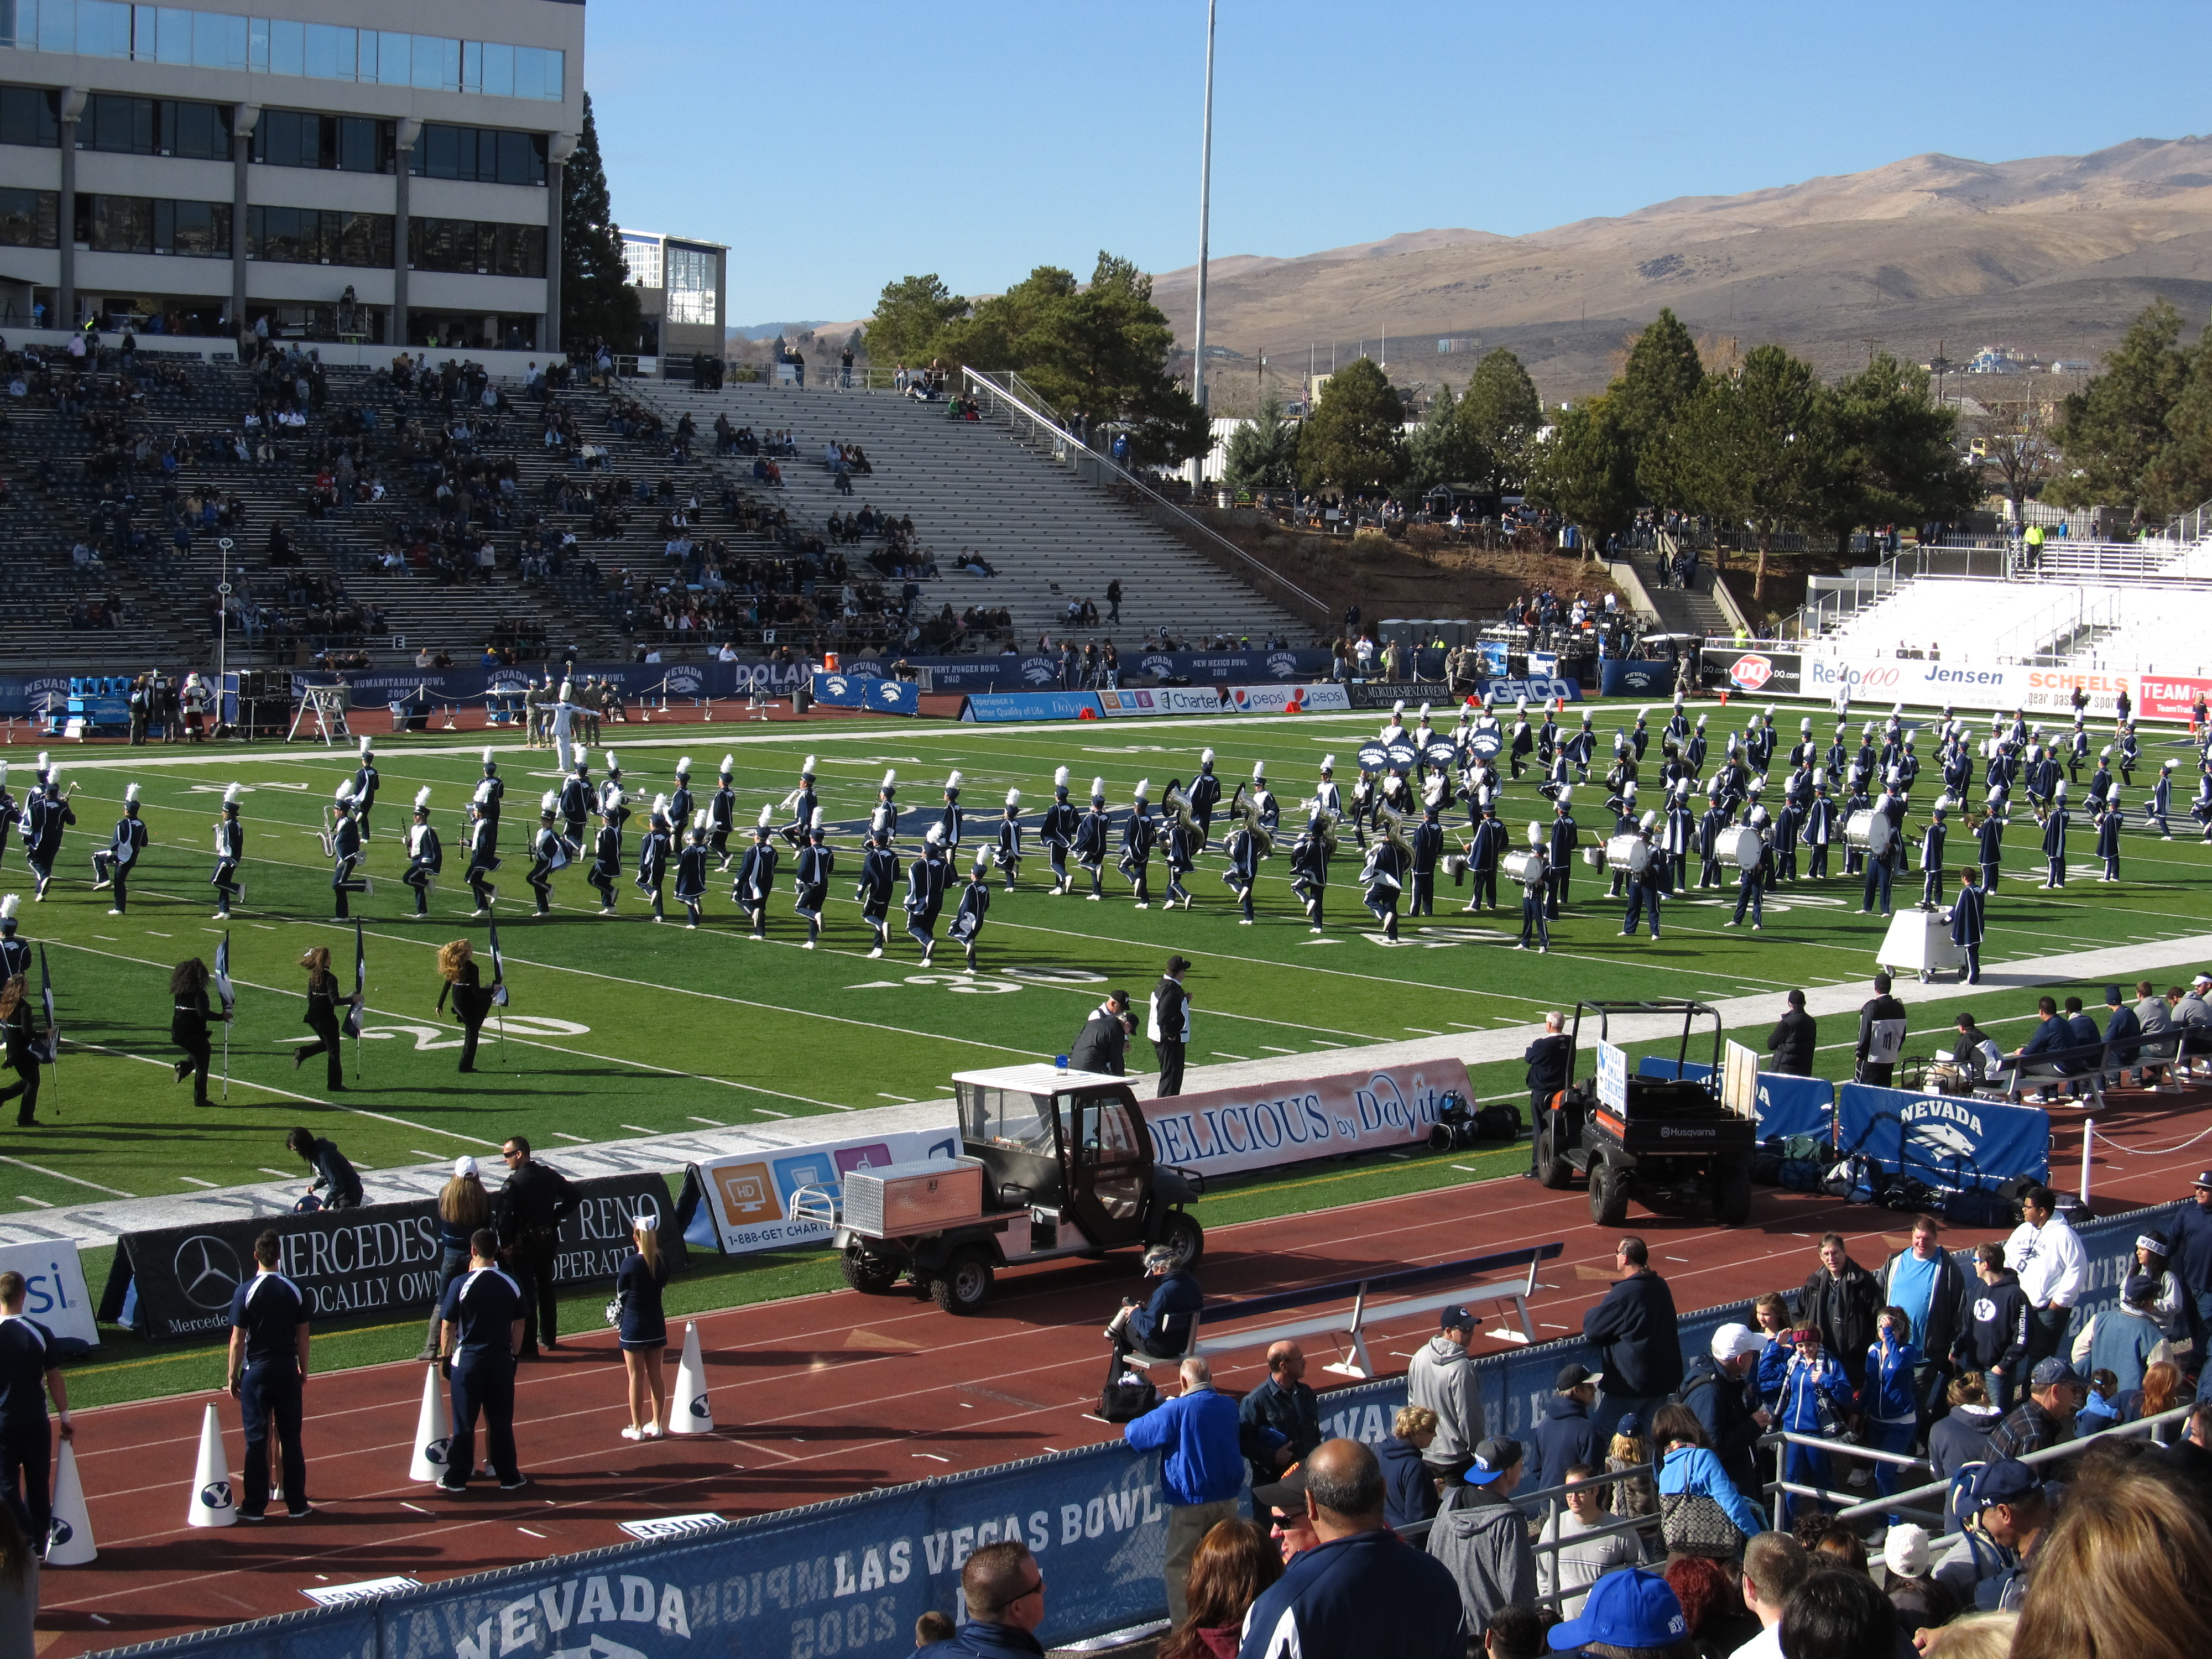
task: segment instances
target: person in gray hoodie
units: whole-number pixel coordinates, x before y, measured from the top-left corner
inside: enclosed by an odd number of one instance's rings
[[[1449,1486],[1468,1470],[1484,1418],[1474,1372],[1467,1351],[1476,1326],[1473,1316],[1464,1306],[1453,1305],[1440,1311],[1440,1332],[1414,1353],[1407,1372],[1408,1405],[1427,1407],[1437,1416],[1436,1436],[1423,1455],[1425,1463]]]
[[[1523,1472],[1520,1441],[1503,1437],[1480,1441],[1463,1481],[1448,1488],[1426,1541],[1429,1553],[1450,1570],[1461,1592],[1467,1630],[1485,1630],[1492,1615],[1507,1605],[1533,1605],[1538,1593],[1537,1568],[1526,1516],[1511,1500]]]

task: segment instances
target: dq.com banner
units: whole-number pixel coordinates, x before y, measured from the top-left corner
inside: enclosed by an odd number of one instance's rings
[[[1463,1062],[1449,1059],[1338,1076],[1275,1088],[1216,1091],[1142,1103],[1160,1161],[1212,1175],[1274,1167],[1303,1161],[1397,1147],[1425,1139],[1448,1093],[1468,1099],[1472,1092]]]

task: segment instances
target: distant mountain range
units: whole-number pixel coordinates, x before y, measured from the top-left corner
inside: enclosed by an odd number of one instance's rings
[[[1376,353],[1386,329],[1393,379],[1465,380],[1474,352],[1508,345],[1522,356],[1547,399],[1600,390],[1617,368],[1625,339],[1669,306],[1704,344],[1783,343],[1832,374],[1863,364],[1871,348],[1923,362],[1942,352],[1956,362],[1991,343],[2045,360],[2097,360],[2154,296],[2168,298],[2197,329],[2212,309],[2212,138],[2132,141],[2087,155],[1987,163],[1929,153],[1869,171],[1723,198],[1677,198],[1620,217],[1589,219],[1514,238],[1473,229],[1430,229],[1294,258],[1231,256],[1211,262],[1207,343],[1303,372],[1310,343]],[[1195,267],[1156,276],[1155,295],[1189,347]]]

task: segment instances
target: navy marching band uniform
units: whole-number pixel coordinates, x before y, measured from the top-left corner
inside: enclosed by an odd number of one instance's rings
[[[596,803],[597,793],[588,777],[586,757],[580,750],[575,758],[571,775],[562,782],[558,797],[558,807],[565,825],[565,839],[574,845],[581,846],[586,823]]]
[[[533,862],[526,880],[535,896],[537,914],[542,916],[550,913],[551,873],[567,865],[575,850],[574,844],[564,839],[556,823],[558,798],[553,791],[546,791],[541,798],[540,823],[532,841]]]
[[[945,804],[940,814],[939,824],[943,831],[943,842],[948,859],[957,854],[960,845],[964,817],[959,800],[962,774],[955,770],[950,774],[943,792]]]
[[[1984,900],[1994,890],[1999,877],[2002,860],[2002,840],[2005,823],[1997,808],[1999,804],[1992,793],[1992,799],[1984,817],[1976,830],[1978,860],[1982,872],[1982,891]]]
[[[1570,810],[1570,793],[1563,790],[1557,800],[1555,818],[1550,827],[1547,853],[1546,898],[1547,920],[1556,919],[1569,897],[1570,866],[1578,842],[1578,829]]]
[[[593,862],[586,878],[590,884],[601,895],[601,915],[615,915],[616,908],[614,884],[622,869],[622,835],[617,805],[603,800],[601,807],[602,825],[595,837]]]
[[[1149,864],[1158,832],[1158,824],[1151,816],[1147,797],[1148,780],[1143,780],[1137,787],[1131,812],[1122,826],[1122,852],[1117,866],[1132,884],[1136,908],[1149,908]]]
[[[701,808],[695,813],[687,843],[678,855],[675,896],[687,910],[687,929],[696,930],[702,919],[702,901],[705,894],[712,850],[708,842],[708,812]]]
[[[53,868],[60,855],[64,830],[77,823],[66,794],[60,786],[58,766],[48,769],[40,787],[32,793],[22,812],[27,860],[36,878],[35,899],[42,902],[52,878]]]
[[[374,762],[371,738],[364,734],[359,740],[359,763],[353,778],[356,812],[364,842],[371,837],[370,817],[380,784],[380,775]]]
[[[209,881],[218,892],[216,919],[228,919],[233,902],[242,901],[244,887],[236,876],[243,858],[244,834],[239,817],[240,786],[234,782],[226,788],[222,804],[223,816],[215,826],[214,848],[216,864]]]
[[[868,849],[864,856],[856,896],[863,908],[863,917],[874,931],[874,945],[868,953],[871,957],[881,957],[886,944],[888,910],[900,870],[898,857],[889,845],[890,829],[879,820],[871,828]]]
[[[933,951],[935,925],[941,913],[947,871],[942,851],[942,825],[933,823],[926,834],[923,848],[908,869],[908,890],[903,904],[908,918],[907,932],[922,948],[921,963],[926,967],[930,965]]]
[[[112,885],[115,902],[108,914],[118,916],[126,913],[128,879],[149,840],[149,830],[139,815],[139,786],[134,782],[126,788],[125,816],[116,823],[110,848],[94,853],[93,861],[95,876],[94,890]]]
[[[352,893],[370,891],[368,878],[355,876],[361,857],[361,835],[353,814],[351,787],[350,783],[341,786],[335,808],[337,817],[330,836],[330,848],[333,861],[331,886],[335,897],[335,918],[346,919],[349,916],[349,897]]]
[[[1438,807],[1431,805],[1425,809],[1423,821],[1413,830],[1410,866],[1411,890],[1408,914],[1416,916],[1434,915],[1434,892],[1437,866],[1443,848],[1443,833],[1438,821]]]
[[[672,843],[666,796],[657,797],[648,815],[646,830],[641,839],[640,855],[633,884],[651,900],[653,921],[665,921],[665,886]]]
[[[1046,850],[1054,884],[1048,896],[1063,896],[1071,890],[1071,878],[1067,867],[1067,854],[1079,829],[1079,814],[1068,800],[1068,769],[1063,765],[1056,769],[1054,779],[1054,801],[1045,810],[1038,836]]]
[[[2054,794],[2052,804],[2044,817],[2042,844],[2047,864],[2047,880],[2042,886],[2048,889],[2063,889],[2065,884],[2065,840],[2069,823],[2062,785]]]
[[[719,770],[719,787],[710,799],[708,806],[707,847],[717,860],[717,869],[726,869],[729,860],[728,838],[734,827],[735,795],[732,784],[733,757],[725,756]]]
[[[1923,908],[1934,909],[1942,903],[1948,828],[1944,819],[1948,808],[1946,799],[1938,799],[1932,810],[1932,821],[1926,829],[1922,838],[1922,866],[1923,876]]]
[[[764,805],[754,830],[754,844],[744,852],[732,892],[732,898],[752,921],[751,938],[765,939],[765,919],[779,857],[772,840],[772,810]]]
[[[798,853],[794,865],[794,912],[807,921],[809,934],[804,948],[813,949],[819,937],[829,883],[835,871],[835,853],[825,843],[825,830],[820,807],[817,807],[810,822],[806,843]]]
[[[2120,878],[2119,866],[2120,837],[2125,816],[2118,796],[2106,798],[2096,817],[2097,831],[2096,851],[2105,866],[2100,880],[2117,883]]]
[[[963,888],[947,936],[963,946],[967,973],[974,974],[977,968],[976,945],[991,900],[988,881],[989,855],[979,850],[967,884]]]
[[[488,880],[501,864],[495,852],[496,821],[484,799],[480,784],[478,795],[469,806],[468,845],[469,860],[465,877],[476,902],[476,915],[489,916],[497,890]]]
[[[1202,851],[1210,842],[1212,814],[1220,799],[1221,789],[1219,781],[1214,775],[1214,751],[1209,747],[1201,751],[1200,773],[1193,781],[1188,795],[1190,814],[1199,826],[1200,835],[1198,850]]]
[[[694,796],[690,786],[690,759],[686,757],[679,758],[675,771],[675,788],[668,797],[666,816],[671,832],[672,842],[682,836],[691,820],[695,808]]]
[[[1094,779],[1091,810],[1079,822],[1073,846],[1076,862],[1088,872],[1092,887],[1088,897],[1095,902],[1103,896],[1102,879],[1103,864],[1107,856],[1109,819],[1105,810],[1104,779]]]
[[[1966,961],[1966,983],[1979,982],[1979,951],[1984,935],[1985,897],[1983,888],[1972,878],[1976,872],[1970,866],[1962,875],[1960,889],[1951,915],[1951,939],[1964,951]]]
[[[1011,892],[1014,890],[1021,860],[1024,855],[1019,809],[1021,796],[1018,788],[1009,788],[1006,798],[1003,815],[997,828],[997,843],[993,854],[994,863],[1002,872],[1006,890]]]
[[[442,847],[439,836],[428,819],[429,787],[425,787],[417,792],[413,811],[413,822],[404,838],[409,864],[401,879],[414,891],[415,915],[420,917],[428,914],[428,895],[433,877],[442,870]]]
[[[782,806],[794,814],[790,823],[781,828],[781,833],[787,844],[796,849],[805,843],[819,805],[815,787],[817,757],[809,754],[801,768],[799,784],[786,798]]]

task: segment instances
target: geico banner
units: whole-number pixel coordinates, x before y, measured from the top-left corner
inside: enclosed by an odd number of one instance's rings
[[[961,1144],[957,1128],[897,1132],[879,1136],[737,1153],[689,1166],[676,1215],[688,1243],[733,1255],[825,1240],[830,1230],[817,1224],[786,1220],[791,1195],[803,1187],[819,1187],[841,1198],[842,1176],[854,1170],[959,1155]]]
[[[126,1234],[119,1237],[99,1310],[101,1320],[130,1324],[151,1338],[204,1334],[228,1328],[232,1291],[255,1272],[252,1243],[264,1230],[276,1231],[281,1246],[279,1269],[301,1287],[313,1316],[428,1307],[436,1293],[441,1255],[435,1200],[234,1219]],[[641,1211],[672,1214],[665,1180],[657,1173],[636,1173],[578,1181],[580,1207],[560,1229],[555,1268],[556,1284],[611,1279],[629,1252],[630,1219]],[[660,1245],[678,1271],[686,1261],[678,1229],[665,1227]]]
[[[1212,1175],[1272,1168],[1315,1159],[1397,1147],[1425,1140],[1447,1093],[1472,1097],[1465,1066],[1457,1059],[1334,1076],[1273,1090],[1223,1090],[1143,1102],[1142,1107],[1161,1161]]]
[[[2087,713],[2106,719],[2116,716],[2118,695],[2124,690],[2135,701],[2138,685],[2136,676],[2064,668],[2005,665],[1976,665],[1918,659],[1806,656],[1803,659],[1802,691],[1832,702],[1839,684],[1849,683],[1853,702],[1886,706],[1893,702],[1999,712],[2016,711],[2070,718],[2073,694],[2078,687],[2087,696]]]

